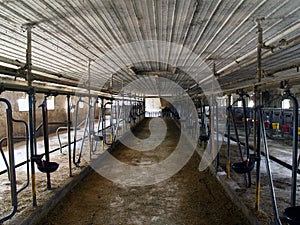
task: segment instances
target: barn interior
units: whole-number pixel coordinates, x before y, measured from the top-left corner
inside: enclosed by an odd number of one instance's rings
[[[97,185],[102,194],[121,201],[113,204],[111,199],[97,199],[99,205],[107,201],[108,206],[98,212],[100,206],[90,206],[86,201],[78,211],[71,207],[78,214],[85,211],[90,220],[78,220],[78,224],[220,224],[222,220],[226,224],[300,224],[299,190],[298,178],[300,157],[298,147],[300,129],[298,101],[300,97],[300,6],[297,0],[59,0],[0,0],[0,152],[0,197],[1,201],[0,224],[77,224],[71,219],[76,216],[66,211],[67,218],[58,218],[55,208],[65,208],[73,193],[88,189],[91,194]],[[139,207],[124,206],[125,195],[132,197],[127,201],[132,201],[136,198],[151,195],[146,190],[154,184],[158,196],[164,195],[161,185],[180,174],[181,169],[193,161],[193,166],[186,173],[187,181],[181,177],[183,190],[195,187],[195,192],[185,192],[183,203],[172,202],[169,195],[164,198],[152,197],[152,206],[138,202]],[[200,206],[206,208],[214,201],[221,206],[231,201],[233,206],[218,217],[217,213],[200,213]],[[200,187],[204,183],[212,199],[202,204]],[[135,215],[143,207],[155,208],[157,203],[162,211],[149,214],[145,211]],[[95,171],[102,176],[101,181],[86,187],[81,185],[95,179]],[[223,191],[219,193],[212,191],[215,185],[210,180],[215,180]],[[167,182],[165,191],[175,188],[174,184]],[[191,217],[174,216],[188,213],[190,208]],[[134,151],[128,154],[124,146]],[[99,207],[90,213],[89,207]],[[208,217],[210,222],[201,219]],[[229,196],[224,200],[221,195]],[[108,189],[104,192],[102,185]]]

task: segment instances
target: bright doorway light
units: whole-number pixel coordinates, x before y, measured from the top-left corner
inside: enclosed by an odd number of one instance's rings
[[[147,115],[145,116],[158,117],[160,115],[161,109],[161,103],[160,98],[146,98],[145,101],[145,110]]]
[[[282,108],[285,109],[289,109],[290,107],[290,99],[284,99],[282,102]]]
[[[252,107],[250,108],[254,107],[254,101],[252,100],[251,99],[248,103],[248,107]]]
[[[238,107],[242,107],[242,101],[238,101],[238,103],[237,101]]]
[[[47,109],[50,110],[54,110],[55,108],[55,100],[54,102],[55,97],[53,96],[49,96],[47,99]]]
[[[29,111],[29,107],[28,96],[27,93],[25,98],[22,98],[17,100],[19,109],[20,112],[24,112]]]

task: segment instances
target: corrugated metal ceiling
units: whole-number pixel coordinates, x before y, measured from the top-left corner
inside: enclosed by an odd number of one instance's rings
[[[263,42],[274,49],[264,49],[262,62],[263,74],[276,77],[271,79],[267,76],[262,80],[270,83],[287,78],[291,80],[299,79],[299,73],[296,69],[300,64],[300,5],[298,0],[0,0],[0,60],[2,67],[1,72],[6,73],[4,68],[14,63],[16,69],[26,62],[26,47],[27,39],[25,30],[28,24],[34,24],[32,31],[32,58],[33,72],[48,77],[61,74],[66,78],[59,78],[64,81],[68,80],[76,85],[76,80],[87,79],[87,61],[91,60],[91,83],[95,86],[112,85],[115,92],[132,81],[143,75],[155,75],[162,76],[177,83],[186,89],[190,87],[195,87],[202,82],[201,69],[195,70],[193,75],[184,72],[181,67],[190,66],[203,60],[208,66],[213,77],[213,64],[218,75],[218,80],[223,90],[233,90],[240,87],[248,87],[255,83],[256,65],[257,27],[256,20],[260,19],[263,30]],[[193,88],[191,94],[201,93],[201,89]],[[145,45],[141,44],[148,41]]]

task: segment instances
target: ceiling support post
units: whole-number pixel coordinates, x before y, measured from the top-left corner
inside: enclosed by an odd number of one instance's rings
[[[94,132],[94,115],[92,112],[92,106],[93,106],[91,94],[91,82],[90,73],[91,59],[88,59],[87,66],[87,77],[86,84],[88,91],[88,116],[89,120],[87,121],[88,123],[88,142],[90,158],[91,158],[93,150],[93,141],[92,136]]]
[[[36,152],[35,135],[36,130],[35,113],[35,102],[36,104],[35,96],[35,92],[33,87],[32,86],[33,77],[31,72],[32,68],[32,29],[33,25],[29,24],[26,29],[27,29],[27,40],[26,61],[26,65],[27,71],[26,78],[28,83],[29,89],[28,93],[29,107],[28,115],[29,127],[29,144],[31,159],[30,161],[31,165],[31,175],[32,197],[32,202],[33,206],[37,206],[36,193],[36,186],[35,169],[34,160],[32,159]]]
[[[259,90],[258,89],[257,85],[255,85],[254,88],[254,108],[253,112],[254,118],[254,122],[253,126],[254,130],[254,151],[256,154],[257,159],[256,168],[256,184],[255,205],[255,209],[258,211],[260,207],[260,160],[261,154],[260,150],[261,140],[261,133],[259,127],[260,127],[259,120],[256,124],[257,118],[256,114],[257,116],[256,110],[258,105],[261,105],[261,95]],[[263,30],[260,23],[261,19],[256,19],[257,25],[257,64],[256,75],[257,83],[261,83],[262,73],[262,65],[261,61],[262,59],[263,37]]]

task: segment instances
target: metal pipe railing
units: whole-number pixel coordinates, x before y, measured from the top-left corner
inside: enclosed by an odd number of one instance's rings
[[[292,168],[293,166],[281,160],[274,156],[269,154],[269,158],[273,161],[286,168],[290,170],[292,170]],[[237,142],[237,139],[231,136],[230,139],[233,141]],[[254,150],[253,146],[249,145],[249,149]],[[265,156],[265,153],[264,152],[260,152],[262,156]],[[240,144],[244,146],[245,144],[245,143],[241,141]],[[300,174],[300,169],[297,169],[297,173]],[[226,134],[223,136],[228,137],[228,135]]]
[[[71,178],[72,174],[72,167],[71,150],[71,112],[70,99],[70,95],[67,95],[67,120],[68,124],[67,122],[68,144],[68,157],[69,171],[69,175]],[[62,147],[60,144],[60,149],[62,149]]]
[[[0,142],[0,151],[4,162],[7,169],[8,175],[8,179],[10,179],[9,167],[9,163],[8,163],[5,155],[3,151],[2,146],[4,141],[7,141],[7,137],[5,137],[1,139]]]
[[[296,202],[297,180],[298,160],[298,117],[299,113],[298,108],[299,110],[299,105],[297,99],[291,94],[289,90],[286,90],[284,96],[282,96],[291,99],[293,103],[293,117],[294,115],[293,122],[293,145],[292,164],[292,177],[291,196],[291,206],[295,208]]]
[[[75,129],[74,133],[74,137],[73,140],[74,138],[73,144],[74,142],[73,149],[73,162],[77,167],[80,162],[81,152],[80,152],[77,161],[76,158],[76,146],[77,130],[79,126],[78,122],[78,118],[79,104],[81,102],[85,103],[80,97],[79,99],[76,103],[75,110],[75,121],[74,125]],[[85,121],[86,124],[87,117],[86,119],[81,122]],[[88,104],[87,102],[86,104]]]
[[[12,212],[8,215],[0,219],[0,223],[2,223],[13,217],[14,215],[17,211],[18,204],[17,197],[16,176],[15,167],[14,151],[13,132],[13,127],[12,108],[10,103],[7,99],[1,98],[0,97],[0,102],[4,102],[7,106],[6,113],[6,126],[7,140],[7,144],[9,155],[9,165],[10,177],[11,195],[11,199],[13,208]]]
[[[14,120],[12,121],[18,123],[23,123],[25,128],[25,137],[22,138],[25,139],[26,145],[26,158],[27,160],[25,161],[28,161],[30,157],[29,154],[29,130],[28,125],[25,121],[21,120],[12,119]],[[27,166],[26,167],[27,178],[26,182],[18,191],[18,193],[25,189],[29,184],[29,178],[30,180],[29,173],[30,173],[29,170],[29,163],[26,163]],[[16,138],[17,137],[14,137],[14,141]]]
[[[29,146],[31,158],[30,165],[31,163],[31,176],[32,196],[32,202],[33,206],[37,206],[36,191],[36,187],[35,170],[35,166],[34,161],[32,158],[35,154],[36,156],[36,143],[35,130],[36,130],[35,123],[35,95],[33,89],[30,93],[29,91],[29,98],[28,96],[29,102],[28,120],[29,122]]]
[[[67,122],[48,122],[48,126],[51,125],[67,125]],[[42,127],[43,129],[43,122],[42,122],[37,126],[36,130],[36,134]]]
[[[260,182],[260,175],[261,157],[261,131],[260,126],[264,126],[264,124],[261,124],[260,120],[258,120],[257,125],[256,122],[256,118],[259,116],[257,110],[255,110],[255,118],[254,122],[256,125],[256,129],[256,133],[254,133],[254,136],[256,136],[256,149],[254,149],[256,152],[256,159],[257,157],[256,164],[256,183],[255,202],[255,208],[258,212],[260,205]],[[254,140],[255,142],[255,139]]]
[[[227,137],[228,135],[227,142],[227,166],[226,164],[227,172],[227,178],[230,178],[231,167],[229,166],[231,166],[231,162],[230,157],[231,156],[230,151],[230,136],[231,136],[230,132],[231,124],[230,125],[231,117],[230,119],[231,115],[230,109],[231,103],[231,95],[228,95],[228,101],[227,106],[228,104],[227,111]]]
[[[273,209],[275,224],[280,225],[281,225],[281,222],[279,217],[276,199],[274,187],[272,178],[272,174],[270,165],[269,152],[267,141],[266,133],[265,128],[263,124],[263,119],[262,114],[261,107],[258,107],[259,118],[260,122],[260,128],[262,137],[258,137],[261,138],[262,138],[265,152],[265,158],[266,168],[268,179],[272,201],[272,205]]]
[[[68,129],[73,130],[74,130],[74,127],[70,127],[70,129],[67,125],[67,127],[58,127],[56,131],[56,135],[58,139],[60,151],[61,154],[62,152],[62,143],[60,137],[60,133],[63,129],[64,130],[68,131]]]
[[[10,104],[7,111],[7,126],[8,124],[7,133],[7,138],[3,138],[0,142],[0,149],[2,154],[4,155],[1,146],[5,141],[9,142],[7,144],[9,152],[9,163],[7,163],[7,170],[1,171],[0,174],[4,174],[5,172],[9,173],[11,184],[11,190],[13,210],[9,215],[4,217],[5,218],[0,219],[0,223],[1,223],[11,218],[16,213],[17,209],[17,194],[29,185],[29,163],[34,161],[29,159],[29,152],[28,148],[29,144],[29,127],[25,121],[17,120],[12,119],[12,112]],[[13,141],[13,140],[17,139],[26,139],[26,149],[27,160],[16,165],[14,160]],[[27,184],[17,191],[15,168],[25,165],[27,163]],[[26,131],[26,137],[13,137],[13,122],[19,122],[24,123]],[[73,142],[71,143],[70,139],[68,139],[68,144],[62,146],[61,143],[59,148],[54,149],[50,151],[50,149],[47,150],[47,143],[45,143],[45,152],[39,156],[48,155],[65,147],[70,146]],[[44,136],[45,134],[45,129],[49,128],[47,127],[47,115],[45,115],[45,107],[43,103],[42,105],[44,121],[43,119]],[[111,124],[110,125],[99,130],[99,131],[103,131],[110,128],[115,125]],[[10,103],[5,99],[0,99],[0,101],[4,101],[6,103]],[[119,118],[119,123],[124,120]],[[48,139],[48,134],[43,138]],[[121,116],[120,112],[118,112],[118,116]],[[69,127],[68,132],[69,133],[71,129]],[[75,140],[75,142],[83,139]],[[6,160],[5,155],[3,160]],[[37,193],[34,190],[33,194]],[[69,116],[67,120],[70,120]],[[34,155],[31,150],[31,154]],[[49,187],[48,184],[47,182],[47,187]],[[70,137],[70,133],[68,136]],[[138,115],[141,116],[142,114]]]
[[[42,109],[43,127],[44,145],[45,155],[45,159],[48,164],[50,162],[49,149],[49,140],[48,123],[48,118],[47,101],[47,97],[45,97],[43,102],[40,106]],[[51,188],[51,181],[50,172],[48,172],[46,173],[47,177],[47,189],[50,190]]]
[[[103,108],[102,108],[102,135],[103,135],[103,140],[105,144],[109,144],[109,143],[107,143],[106,130],[107,128],[106,128],[106,119],[105,119],[105,115],[106,115],[106,106],[109,104],[112,105],[112,102],[107,102],[103,105]],[[110,124],[110,126],[109,126],[111,128],[112,124]],[[103,129],[103,128],[106,128],[106,129]]]

